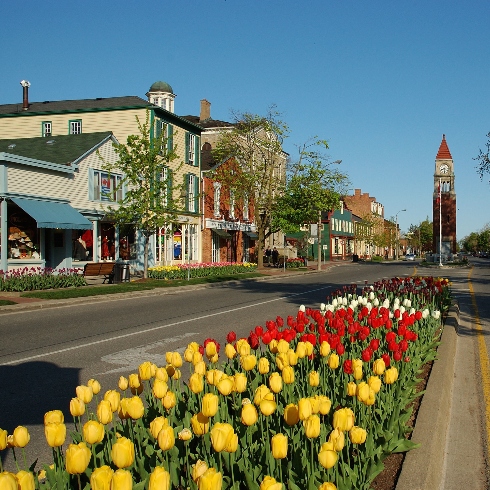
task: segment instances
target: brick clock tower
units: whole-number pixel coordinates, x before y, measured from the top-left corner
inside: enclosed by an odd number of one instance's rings
[[[444,135],[443,136],[435,161],[433,204],[433,252],[438,254],[440,249],[443,254],[456,253],[456,201],[454,163]],[[442,230],[442,245],[441,250],[439,246],[439,245]]]

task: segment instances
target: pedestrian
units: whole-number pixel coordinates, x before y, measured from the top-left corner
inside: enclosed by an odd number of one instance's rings
[[[272,252],[270,248],[271,247],[267,247],[267,249],[265,251],[266,262],[267,262],[269,268],[271,265],[271,256]]]
[[[277,267],[278,265],[278,261],[279,253],[276,247],[274,247],[271,253],[272,257],[273,267]]]

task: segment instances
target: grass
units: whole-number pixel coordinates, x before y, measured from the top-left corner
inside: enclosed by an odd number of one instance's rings
[[[0,300],[0,306],[3,306],[14,305],[18,303],[12,301],[6,300]]]
[[[150,279],[112,285],[92,285],[79,288],[72,288],[52,290],[32,291],[20,294],[22,297],[57,300],[55,299],[64,299],[104,295],[138,291],[151,290],[159,288],[167,288],[190,285],[209,284],[233,280],[239,280],[260,277],[264,275],[255,271],[250,273],[238,274],[196,278],[191,278],[189,281],[185,280],[170,280],[172,281]]]

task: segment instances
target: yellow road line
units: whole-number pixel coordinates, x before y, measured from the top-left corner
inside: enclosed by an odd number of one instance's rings
[[[485,341],[479,315],[476,299],[471,281],[471,275],[473,270],[473,266],[468,273],[468,283],[472,304],[474,316],[475,328],[477,335],[480,365],[485,405],[487,443],[487,447],[490,447],[490,365]]]

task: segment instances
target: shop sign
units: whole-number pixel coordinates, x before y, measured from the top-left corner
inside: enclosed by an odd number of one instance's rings
[[[217,229],[235,231],[252,232],[256,232],[256,226],[253,224],[220,220],[216,220],[207,218],[205,221],[206,228],[213,229]]]

